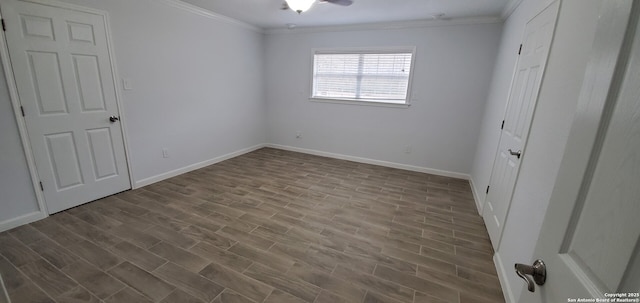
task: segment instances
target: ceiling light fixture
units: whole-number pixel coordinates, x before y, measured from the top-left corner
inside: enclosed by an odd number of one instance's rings
[[[312,6],[315,1],[316,0],[286,0],[287,5],[293,10],[299,13],[299,14],[306,11]]]

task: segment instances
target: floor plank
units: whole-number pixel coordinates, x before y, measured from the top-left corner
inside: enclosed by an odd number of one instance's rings
[[[148,272],[128,262],[125,262],[108,271],[109,275],[110,274],[146,296],[156,301],[164,298],[176,288]]]
[[[227,288],[229,288],[250,298],[261,303],[270,293],[274,289],[266,284],[251,277],[234,271],[230,269],[212,262],[200,272],[201,275]]]

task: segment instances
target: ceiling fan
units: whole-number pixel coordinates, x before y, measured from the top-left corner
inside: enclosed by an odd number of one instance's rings
[[[286,0],[283,4],[281,9],[284,10],[291,9],[299,13],[299,14],[309,9],[313,4],[317,0]],[[319,3],[330,3],[339,5],[344,6],[349,6],[353,4],[353,0],[318,0]]]

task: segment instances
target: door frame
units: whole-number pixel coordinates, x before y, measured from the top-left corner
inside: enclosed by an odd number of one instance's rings
[[[527,25],[532,20],[542,13],[548,8],[557,2],[558,6],[549,43],[549,49],[544,60],[544,67],[542,70],[542,76],[538,88],[537,96],[535,100],[536,104],[533,109],[532,116],[526,138],[523,142],[522,150],[525,151],[528,144],[529,136],[531,130],[531,126],[536,115],[536,110],[540,92],[545,80],[545,75],[548,65],[551,52],[553,47],[560,15],[562,8],[563,0],[546,0],[540,5],[538,10],[533,13],[526,22],[520,40],[522,46],[524,43]],[[509,92],[507,96],[507,101],[504,107],[502,117],[502,121],[506,121],[507,117],[507,111],[509,108],[519,64],[522,58],[519,53],[515,61],[509,88]],[[500,145],[502,141],[503,130],[501,128],[495,150],[491,168],[491,173],[489,176],[489,185],[490,187],[493,176],[498,153],[500,149]],[[513,191],[508,202],[507,212],[501,230],[500,235],[495,246],[494,250],[498,252],[504,232],[504,224],[508,219],[514,193]],[[489,193],[485,193],[482,206],[479,210],[480,216],[484,218],[484,213]],[[513,187],[514,191],[520,175],[520,169],[518,169]],[[520,161],[520,167],[525,159],[523,157]]]
[[[32,184],[40,210],[39,212],[29,214],[10,220],[7,224],[0,225],[0,230],[8,229],[39,220],[49,216],[49,212],[45,200],[44,194],[40,187],[40,178],[37,171],[35,163],[35,159],[28,135],[25,118],[22,116],[21,105],[15,78],[13,72],[13,66],[11,65],[5,31],[0,31],[0,56],[4,69],[8,89],[24,152],[31,178]],[[130,189],[134,189],[133,172],[130,159],[129,142],[126,130],[126,119],[124,114],[121,93],[121,88],[119,84],[114,52],[113,47],[113,43],[108,13],[105,11],[72,4],[55,0],[20,0],[20,1],[33,3],[58,8],[76,11],[101,16],[105,27],[105,31],[107,42],[107,47],[115,90],[117,112],[120,117],[122,135],[125,153],[125,158],[129,180]],[[1,11],[0,18],[3,18]]]
[[[506,121],[507,110],[511,99],[512,91],[521,57],[519,53],[515,59],[508,89],[509,90],[506,97],[506,102],[503,108],[502,116],[502,121]],[[489,174],[489,178],[487,186],[490,186],[491,178],[493,175],[495,164],[502,134],[502,128],[498,133],[498,139],[496,143],[495,151],[492,153],[493,157],[491,168],[491,173]],[[539,11],[535,12],[531,18],[526,22],[522,30],[523,32],[519,38],[520,44],[524,44],[524,36],[527,23],[554,2],[554,0],[550,0],[542,5]],[[482,216],[486,203],[488,193],[485,193],[481,203],[480,199],[476,199],[476,205],[478,209],[478,213]],[[505,21],[522,3],[523,0],[517,0],[509,4],[508,3],[509,14],[504,17]],[[500,122],[499,120],[496,124],[497,126]],[[555,28],[554,30],[554,36],[555,34]],[[476,189],[473,186],[472,189]]]
[[[502,117],[502,122],[506,120],[507,111],[511,98],[512,92],[512,88],[514,84],[518,69],[518,66],[520,62],[520,54],[518,54],[514,63],[513,69],[509,86],[509,91],[507,95],[507,102],[505,103],[501,117]],[[494,172],[494,167],[496,163],[497,154],[499,150],[502,134],[503,128],[498,133],[498,139],[496,143],[495,151],[492,153],[493,157],[491,168],[491,172],[489,175],[488,183],[488,187],[490,186],[492,177]],[[478,210],[480,216],[482,216],[487,202],[488,192],[484,193],[484,198],[481,203],[476,202]],[[522,45],[524,40],[524,32],[519,40]]]

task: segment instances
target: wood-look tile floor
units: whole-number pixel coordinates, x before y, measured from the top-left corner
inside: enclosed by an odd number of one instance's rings
[[[13,303],[34,302],[169,302],[262,303],[313,302],[317,303],[372,302],[503,302],[486,229],[476,211],[468,182],[461,180],[266,148],[139,189],[118,194],[59,213],[37,222],[0,233],[0,272]]]

